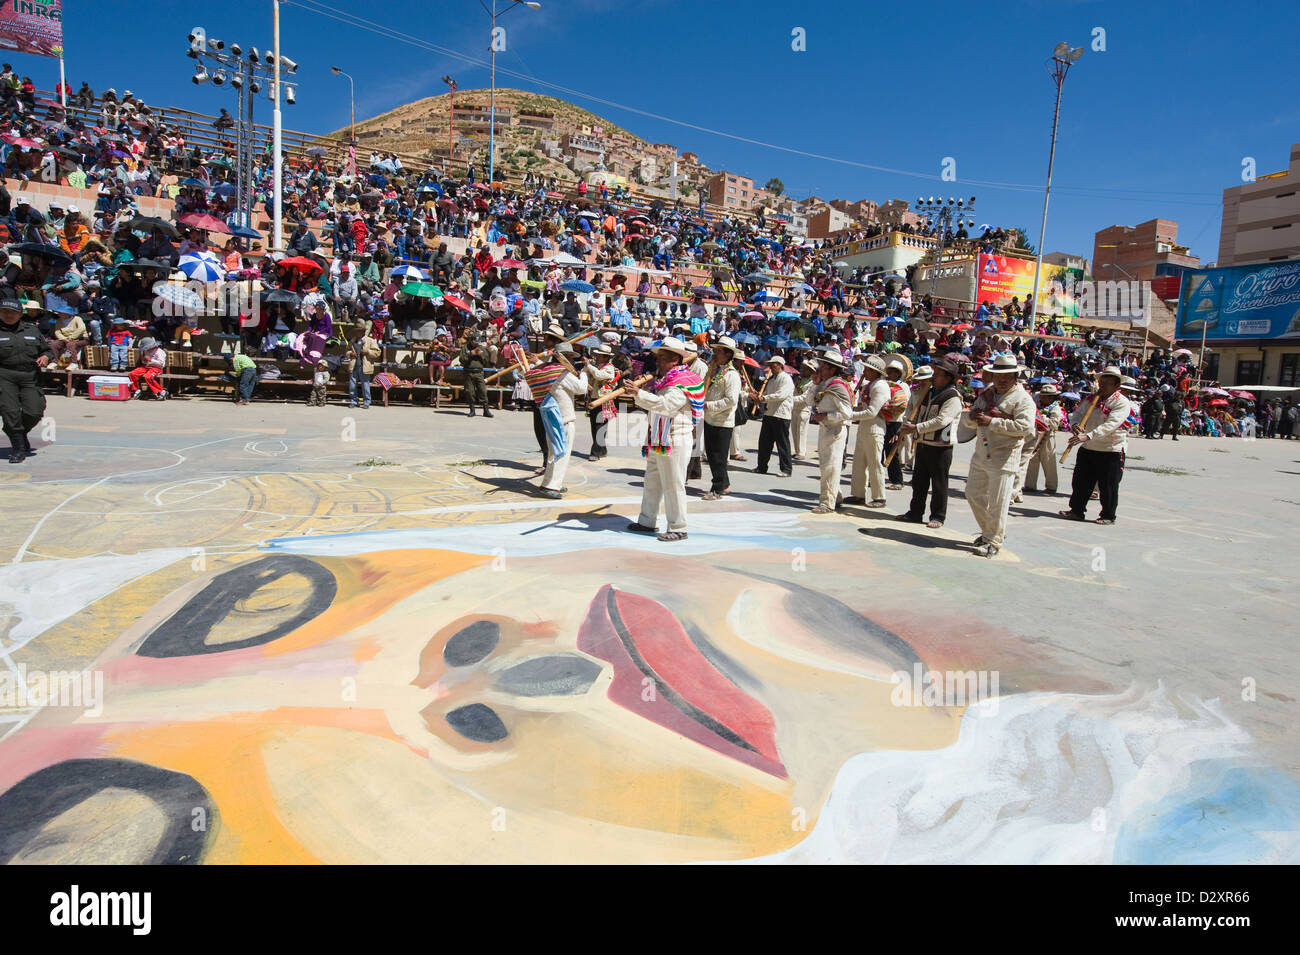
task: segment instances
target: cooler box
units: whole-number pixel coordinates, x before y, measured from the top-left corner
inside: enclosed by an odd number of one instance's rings
[[[96,375],[88,378],[88,397],[92,400],[111,400],[115,401],[126,400],[130,398],[129,379],[124,377]]]

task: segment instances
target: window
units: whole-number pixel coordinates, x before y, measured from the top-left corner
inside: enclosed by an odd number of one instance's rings
[[[1252,360],[1238,360],[1237,364],[1236,383],[1242,385],[1261,384],[1262,362],[1256,358]]]
[[[1205,359],[1205,366],[1201,373],[1201,378],[1209,380],[1218,380],[1219,376],[1220,355],[1216,354],[1208,354]]]
[[[1281,356],[1278,385],[1285,387],[1300,387],[1300,353],[1291,353]]]

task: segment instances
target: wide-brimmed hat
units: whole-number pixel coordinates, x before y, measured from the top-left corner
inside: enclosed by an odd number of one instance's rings
[[[607,344],[602,343],[602,344],[596,347],[592,352],[593,355],[610,356],[612,357],[613,353],[611,347]]]
[[[714,348],[724,348],[728,350],[734,355],[739,351],[738,347],[735,341],[728,336],[722,336],[713,345]]]
[[[844,369],[845,365],[843,356],[838,350],[832,349],[828,349],[821,353],[820,362],[824,364],[828,364],[840,369]]]
[[[780,355],[772,355],[766,360],[765,364],[776,364],[784,368],[785,364],[785,358]]]
[[[564,333],[553,328],[550,328],[543,331],[542,336],[545,338],[551,338],[558,342],[565,340],[565,335]]]
[[[816,371],[818,367],[818,361],[813,358],[806,358],[800,362],[800,368],[807,368],[813,371]]]
[[[1120,389],[1136,391],[1140,389],[1135,379],[1129,376],[1121,376]]]
[[[698,344],[692,340],[687,340],[682,343],[685,350],[688,354],[698,354],[699,348]]]
[[[957,363],[947,356],[943,356],[932,363],[932,369],[946,372],[956,381],[961,375],[961,371]]]
[[[912,378],[913,381],[918,382],[931,380],[933,376],[933,369],[929,366],[923,366],[917,369]]]
[[[1026,368],[1019,363],[1013,355],[1007,354],[997,354],[991,363],[982,367],[981,371],[986,374],[1010,374],[1022,372]]]
[[[1098,373],[1098,377],[1113,377],[1122,383],[1125,377],[1117,365],[1107,365]]]
[[[876,372],[881,376],[885,375],[887,368],[885,360],[878,355],[871,355],[864,361],[864,370],[871,370]]]
[[[1045,383],[1039,390],[1039,394],[1049,396],[1055,396],[1059,394],[1059,391],[1056,385],[1051,383]]]
[[[679,339],[670,335],[650,350],[656,354],[661,351],[667,351],[676,354],[684,359],[687,357],[687,346]]]

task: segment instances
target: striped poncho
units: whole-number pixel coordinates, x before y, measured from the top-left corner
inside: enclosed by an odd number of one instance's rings
[[[651,388],[656,394],[673,387],[681,388],[687,397],[692,419],[692,425],[698,425],[703,419],[707,383],[685,366],[679,365],[669,370],[666,374],[652,383]],[[667,454],[671,451],[671,432],[673,417],[651,413],[647,441],[642,450],[644,457],[650,453]]]

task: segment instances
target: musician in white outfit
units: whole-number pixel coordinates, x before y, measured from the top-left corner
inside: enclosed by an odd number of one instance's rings
[[[541,482],[542,496],[555,499],[561,498],[567,488],[562,485],[573,448],[576,415],[573,398],[588,391],[588,382],[585,371],[576,374],[571,362],[574,351],[569,343],[561,343],[555,350],[556,360],[567,366],[568,370],[549,388],[548,397],[554,400],[563,429],[563,447],[550,445],[549,459]]]
[[[840,506],[840,486],[845,449],[852,415],[852,386],[843,375],[847,374],[841,354],[836,349],[827,349],[820,358],[814,382],[815,411],[810,417],[810,423],[818,425],[818,454],[821,477],[819,504],[812,509],[813,514],[834,513]]]
[[[650,414],[645,455],[645,470],[641,508],[637,522],[629,525],[628,530],[654,534],[661,505],[666,513],[668,528],[658,539],[667,542],[687,539],[687,500],[685,488],[686,474],[692,450],[693,414],[688,393],[674,381],[699,383],[698,377],[682,366],[688,354],[681,339],[667,337],[654,349],[660,389],[656,392],[637,382],[630,383],[628,387],[636,405]]]
[[[813,359],[804,359],[800,365],[800,373],[794,384],[795,396],[792,408],[791,425],[791,436],[792,456],[794,460],[803,460],[807,458],[807,436],[809,429],[808,419],[813,407],[816,385],[813,379],[817,369],[817,361]]]
[[[996,555],[1003,545],[1007,517],[1024,441],[1035,433],[1034,419],[1036,407],[1032,398],[1018,383],[1017,374],[1024,369],[1011,354],[1001,354],[982,369],[987,387],[962,418],[966,426],[978,430],[966,485],[966,498],[981,532],[975,541],[976,554],[990,558]]]
[[[890,397],[890,391],[886,376],[886,364],[879,355],[871,355],[864,363],[862,378],[866,385],[863,404],[851,417],[859,426],[854,452],[851,489],[852,495],[844,503],[863,504],[873,509],[885,506],[885,471],[882,455],[886,423],[881,414]],[[865,500],[869,480],[871,501]]]

